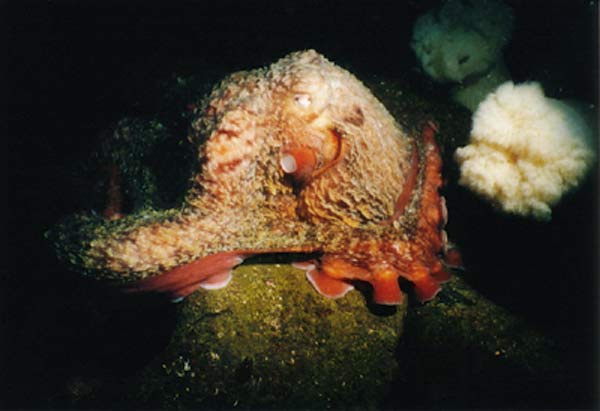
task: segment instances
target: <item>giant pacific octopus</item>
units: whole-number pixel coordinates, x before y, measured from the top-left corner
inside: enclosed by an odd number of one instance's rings
[[[360,281],[372,285],[372,298],[376,304],[395,305],[404,301],[398,278],[412,282],[415,295],[421,302],[433,298],[440,289],[440,283],[449,279],[448,268],[457,262],[457,254],[449,245],[444,227],[447,219],[446,200],[437,192],[442,183],[440,154],[435,139],[436,126],[432,121],[419,125],[420,132],[406,131],[360,81],[313,50],[291,53],[267,68],[234,73],[221,81],[194,111],[188,140],[197,148],[197,164],[183,206],[160,215],[136,216],[104,221],[102,227],[80,237],[80,247],[67,258],[81,271],[119,285],[123,292],[157,292],[179,300],[200,288],[211,289],[223,287],[231,280],[233,268],[247,258],[258,254],[289,253],[298,257],[295,266],[305,270],[309,281],[320,293],[333,298],[341,297]]]

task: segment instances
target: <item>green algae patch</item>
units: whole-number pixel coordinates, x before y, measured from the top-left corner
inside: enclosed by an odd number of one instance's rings
[[[179,320],[170,344],[162,355],[144,370],[140,378],[137,400],[166,408],[231,407],[250,408],[374,408],[380,401],[398,369],[395,350],[402,332],[406,305],[398,306],[385,315],[374,314],[367,306],[363,294],[354,291],[337,300],[325,298],[314,291],[302,272],[286,264],[254,264],[238,267],[229,286],[217,291],[195,293],[181,306]]]

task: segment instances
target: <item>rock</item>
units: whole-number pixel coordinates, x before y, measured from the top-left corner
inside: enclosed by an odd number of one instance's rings
[[[174,325],[167,344],[154,350],[137,370],[130,368],[124,377],[112,372],[101,377],[77,378],[78,386],[86,387],[85,397],[70,397],[69,405],[104,407],[119,399],[119,406],[170,409],[202,408],[281,409],[299,408],[322,409],[360,409],[441,407],[512,405],[519,396],[525,405],[550,403],[571,378],[560,360],[560,347],[519,318],[482,296],[457,275],[447,283],[435,299],[423,305],[410,299],[396,308],[368,305],[370,290],[352,291],[339,300],[326,299],[314,291],[302,272],[283,261],[259,261],[249,262],[235,269],[233,279],[227,287],[219,290],[196,292],[177,306],[173,316],[156,317],[157,308],[142,309],[118,328],[134,328],[137,336],[147,327],[168,328],[158,323],[170,319]],[[134,337],[128,343],[123,332],[105,337],[109,342],[119,338],[122,351],[114,354],[126,361],[138,363],[127,350],[144,350],[144,338]],[[156,339],[151,330],[145,339]],[[104,322],[113,322],[110,315]],[[137,302],[128,301],[132,308]],[[132,311],[126,307],[120,312]]]
[[[362,409],[375,407],[383,397],[398,368],[395,350],[403,328],[406,304],[388,310],[368,307],[364,295],[354,290],[338,300],[327,299],[316,293],[307,280],[303,271],[292,268],[286,264],[261,263],[241,266],[235,270],[232,282],[224,289],[209,292],[200,290],[181,304],[178,322],[169,345],[161,355],[143,370],[132,387],[139,387],[134,403],[167,408],[349,408]]]

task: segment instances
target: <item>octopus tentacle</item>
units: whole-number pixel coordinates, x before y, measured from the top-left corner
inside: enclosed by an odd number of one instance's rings
[[[373,287],[373,301],[378,304],[385,305],[400,305],[403,301],[403,295],[400,289],[398,281],[398,272],[388,267],[374,271],[373,277],[369,282]]]
[[[216,289],[224,287],[229,283],[232,269],[243,262],[249,255],[238,252],[223,252],[210,255],[180,266],[159,275],[146,278],[136,282],[119,286],[121,291],[125,293],[159,293],[167,295],[173,300],[183,298],[195,291],[201,287],[207,289]]]
[[[354,286],[345,281],[337,279],[323,273],[320,269],[314,266],[306,271],[307,279],[320,294],[330,298],[338,298],[342,297],[350,291],[354,289]]]

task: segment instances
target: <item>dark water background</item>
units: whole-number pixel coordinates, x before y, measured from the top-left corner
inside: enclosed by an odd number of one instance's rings
[[[0,19],[3,31],[3,109],[6,119],[3,137],[7,210],[5,214],[7,263],[2,270],[1,305],[0,405],[8,407],[65,407],[65,383],[73,376],[104,372],[125,373],[119,341],[139,341],[140,353],[129,353],[129,366],[167,343],[146,334],[144,327],[130,327],[139,315],[168,319],[172,311],[128,313],[125,317],[111,319],[112,329],[105,335],[91,327],[93,312],[86,307],[85,287],[61,268],[41,234],[60,218],[76,210],[83,194],[73,185],[69,168],[88,153],[98,132],[127,113],[142,114],[152,113],[151,92],[156,81],[177,74],[207,73],[207,78],[217,78],[232,71],[265,65],[295,49],[313,48],[356,73],[376,74],[394,79],[411,75],[423,83],[424,93],[435,89],[424,76],[418,76],[417,62],[408,45],[414,19],[436,3],[431,1],[383,2],[273,2],[113,1],[1,1]],[[551,407],[591,407],[597,400],[596,382],[597,258],[597,179],[592,178],[578,194],[557,208],[552,225],[525,222],[496,215],[484,205],[467,198],[464,204],[448,204],[461,242],[470,246],[463,252],[479,275],[470,281],[474,287],[542,331],[565,343],[573,375],[563,395],[536,390],[539,380],[526,387],[497,385],[505,407],[514,404]],[[574,98],[597,104],[598,88],[598,1],[511,1],[506,1],[515,10],[515,33],[504,55],[514,81],[537,80],[543,83],[548,94],[558,98]]]

